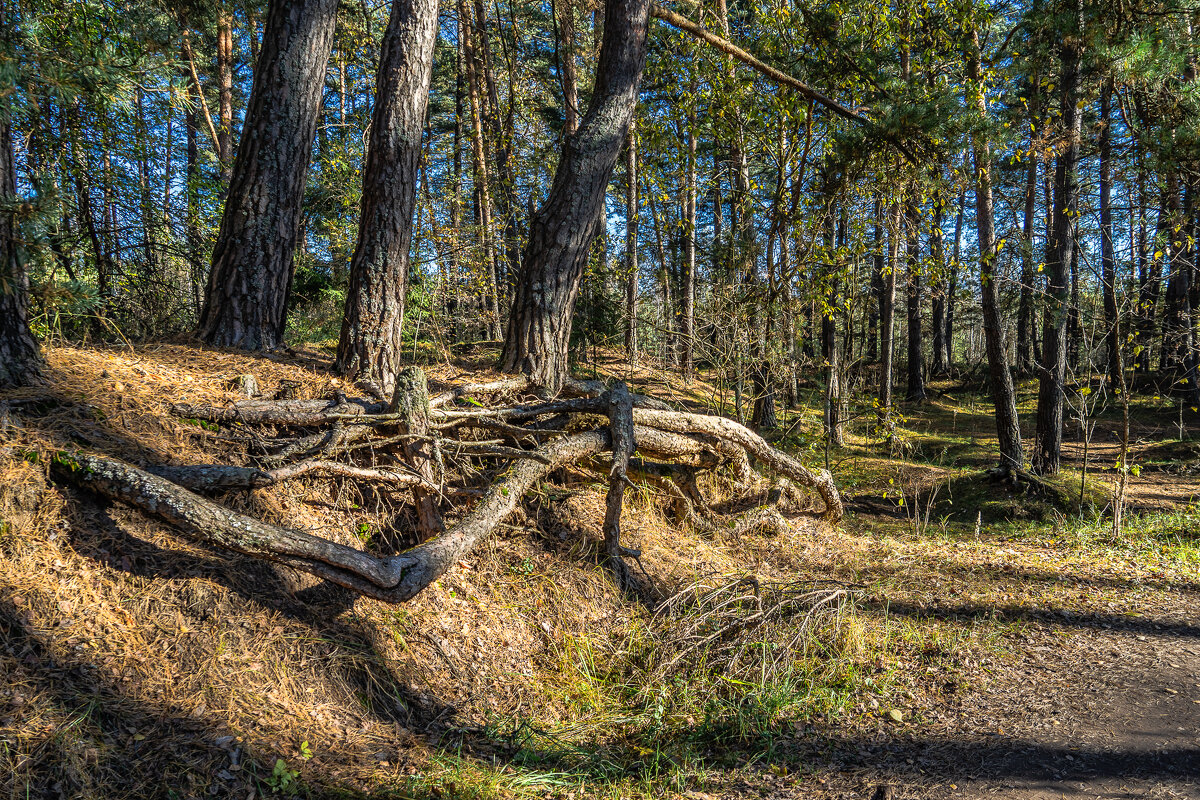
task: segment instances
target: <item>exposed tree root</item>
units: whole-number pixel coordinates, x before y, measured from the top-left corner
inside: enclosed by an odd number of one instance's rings
[[[57,476],[176,524],[195,538],[242,553],[283,563],[386,602],[402,602],[416,595],[507,519],[543,477],[564,466],[602,467],[595,463],[603,452],[612,456],[602,462],[609,482],[603,531],[604,549],[618,584],[634,589],[625,558],[639,555],[621,544],[623,494],[632,477],[652,483],[673,498],[678,518],[707,533],[737,536],[780,533],[787,525],[780,508],[808,504],[801,487],[821,497],[824,517],[835,523],[842,515],[841,499],[827,471],[814,472],[732,420],[662,409],[661,404],[632,394],[621,382],[596,397],[593,385],[574,387],[586,396],[504,407],[484,407],[476,397],[526,388],[520,379],[471,386],[430,399],[422,372],[413,368],[404,372],[389,403],[337,396],[330,400],[244,400],[229,407],[175,406],[176,414],[225,424],[294,431],[295,438],[256,468],[216,465],[156,466],[143,470],[123,462],[87,453],[57,458]],[[319,537],[255,520],[194,493],[267,486],[287,480],[320,475],[376,483],[413,493],[420,545],[403,553],[378,557]],[[739,513],[719,513],[704,496],[698,478],[719,468],[733,479]],[[450,495],[482,496],[469,513],[445,529],[439,504]],[[352,464],[349,455],[369,450],[369,457]],[[469,396],[470,408],[452,404]],[[755,463],[776,477],[759,475]]]

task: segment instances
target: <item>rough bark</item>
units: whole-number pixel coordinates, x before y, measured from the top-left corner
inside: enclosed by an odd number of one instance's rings
[[[556,393],[568,375],[567,361],[572,315],[592,240],[600,226],[605,193],[614,166],[630,127],[646,53],[648,0],[610,0],[606,5],[604,36],[594,91],[585,117],[575,135],[568,137],[549,197],[533,219],[503,349],[502,368],[507,372],[522,372],[551,393]]]
[[[1070,313],[1068,281],[1074,267],[1079,188],[1077,170],[1079,158],[1082,115],[1079,102],[1082,45],[1082,8],[1080,0],[1076,0],[1071,16],[1073,21],[1060,46],[1062,135],[1064,140],[1056,160],[1054,185],[1052,253],[1047,262],[1047,299],[1043,323],[1043,359],[1039,387],[1035,443],[1032,466],[1039,475],[1054,475],[1060,470],[1065,379],[1067,364],[1067,330]]]
[[[301,222],[301,205],[325,76],[325,67],[332,47],[337,0],[308,0],[293,3],[271,0],[261,49],[214,253],[210,277],[197,334],[208,344],[254,350],[273,350],[283,345],[286,307]]]
[[[437,26],[437,0],[394,0],[382,47],[369,145],[363,175],[362,201],[357,242],[351,264],[345,311],[335,364],[335,370],[376,386],[385,396],[393,390],[399,366],[405,298],[421,146],[428,101]]]
[[[1105,346],[1109,389],[1115,393],[1123,390],[1124,382],[1122,357],[1119,338],[1120,332],[1116,291],[1116,264],[1114,248],[1111,193],[1112,188],[1111,165],[1112,154],[1111,107],[1113,84],[1110,80],[1105,82],[1100,99],[1099,180],[1099,200],[1103,304],[1105,323]]]
[[[637,249],[639,223],[638,152],[636,131],[631,127],[627,142],[626,184],[625,307],[625,349],[629,363],[636,363],[638,356],[637,310],[639,270]]]
[[[629,480],[627,475],[634,450],[633,399],[626,385],[618,381],[608,393],[608,408],[609,428],[612,450],[612,466],[609,475],[609,486],[606,497],[606,511],[603,532],[606,553],[619,585],[625,588],[628,584],[630,577],[623,559],[624,552],[620,540],[624,489]]]
[[[919,247],[920,217],[915,202],[910,200],[907,206],[907,236],[908,240],[906,308],[907,318],[907,335],[906,364],[907,386],[906,399],[911,402],[923,402],[926,398],[923,355],[923,329],[921,315],[923,295],[923,279]]]
[[[430,430],[430,401],[427,382],[423,371],[417,367],[409,367],[402,371],[395,384],[394,396],[389,407],[389,414],[398,416],[397,433],[408,437],[402,444],[405,459],[414,473],[420,477],[422,485],[413,487],[413,494],[418,516],[418,531],[421,541],[427,541],[445,529],[437,507],[437,492],[424,487],[435,483],[433,446],[429,438]]]
[[[28,278],[19,251],[16,211],[16,179],[11,126],[7,111],[0,107],[0,214],[0,389],[28,385],[39,381],[43,366],[40,351],[29,327],[28,310]],[[0,23],[6,16],[0,11]]]
[[[694,111],[689,114],[687,137],[686,185],[684,203],[683,258],[682,295],[681,303],[682,315],[680,328],[681,348],[681,371],[685,383],[690,383],[694,376],[695,303],[696,291],[696,241],[697,177],[695,117]]]
[[[1001,470],[1013,476],[1022,468],[1024,459],[1017,413],[1015,389],[1007,358],[1008,350],[998,304],[995,264],[996,259],[990,146],[980,133],[973,142],[973,156],[975,180],[976,223],[980,257],[981,304],[983,313],[986,352],[997,430]],[[986,115],[986,98],[981,67],[978,32],[973,32],[973,48],[968,55],[968,73],[975,104],[981,113]]]

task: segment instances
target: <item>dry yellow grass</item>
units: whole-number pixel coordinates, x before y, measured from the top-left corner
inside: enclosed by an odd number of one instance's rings
[[[292,571],[197,545],[158,521],[49,483],[45,466],[56,450],[83,447],[139,462],[245,461],[244,443],[171,417],[170,402],[225,404],[237,398],[228,385],[238,374],[253,373],[264,391],[289,383],[305,398],[349,388],[314,357],[285,362],[171,344],[132,348],[48,349],[48,385],[0,397],[20,408],[24,426],[9,433],[0,449],[0,632],[7,647],[0,661],[0,781],[17,794],[58,784],[75,797],[145,797],[172,789],[237,797],[265,786],[277,757],[315,784],[362,790],[396,783],[424,760],[425,742],[447,726],[525,715],[552,721],[568,713],[551,691],[566,640],[582,636],[619,643],[638,608],[621,597],[600,565],[596,540],[603,515],[601,490],[577,484],[568,498],[546,496],[540,506],[558,522],[543,538],[532,526],[509,528],[410,604],[398,608],[345,594]],[[304,481],[223,498],[248,513],[358,546],[402,542],[406,524],[404,499],[335,480]],[[701,574],[746,568],[740,548],[679,533],[664,519],[652,497],[634,496],[627,542],[643,549],[642,563],[657,584],[668,589]],[[435,382],[487,378],[444,366],[430,370]],[[314,755],[303,759],[303,741]]]

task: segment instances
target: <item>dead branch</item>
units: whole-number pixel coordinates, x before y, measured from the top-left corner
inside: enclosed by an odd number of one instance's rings
[[[434,539],[399,555],[378,557],[310,534],[265,523],[221,506],[159,476],[117,460],[83,454],[57,457],[54,468],[57,476],[176,525],[196,539],[237,552],[291,566],[373,598],[396,604],[412,598],[456,563],[512,514],[525,494],[552,469],[577,462],[606,449],[612,440],[607,430],[597,430],[565,437],[547,445],[541,451],[549,463],[529,460],[517,461],[493,483],[485,497],[459,522]]]
[[[799,484],[815,490],[825,503],[824,517],[831,523],[839,522],[843,514],[843,508],[839,494],[830,474],[825,470],[819,470],[815,475],[797,460],[773,448],[757,434],[734,421],[725,418],[671,411],[670,412],[635,408],[633,412],[635,423],[684,434],[703,434],[734,443],[756,458],[770,469]]]

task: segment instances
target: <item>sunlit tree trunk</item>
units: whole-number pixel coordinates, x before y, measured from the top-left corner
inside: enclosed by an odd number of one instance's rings
[[[977,232],[979,245],[981,301],[987,358],[999,447],[1000,469],[1011,476],[1023,467],[1024,459],[1016,403],[1015,387],[1007,358],[1008,349],[998,303],[998,292],[996,284],[996,250],[991,172],[991,150],[984,133],[978,133],[973,142],[973,161]],[[986,97],[981,66],[978,31],[974,31],[972,46],[968,54],[968,78],[975,105],[984,117],[987,113]]]
[[[600,226],[606,189],[633,116],[646,50],[649,0],[608,0],[605,8],[604,37],[591,103],[577,133],[567,139],[549,196],[532,221],[502,356],[503,370],[524,373],[547,391],[556,394],[568,376],[567,358],[572,316],[590,245]]]
[[[1039,390],[1033,466],[1038,474],[1053,475],[1060,470],[1065,379],[1067,364],[1067,328],[1069,316],[1069,278],[1074,267],[1079,185],[1077,172],[1079,156],[1082,113],[1079,107],[1082,17],[1081,0],[1075,0],[1071,28],[1060,44],[1062,136],[1064,140],[1056,160],[1052,216],[1053,220],[1052,257],[1047,260],[1047,299],[1043,323],[1043,356]]]
[[[437,28],[437,0],[394,0],[384,37],[376,83],[375,102],[363,182],[358,239],[351,262],[346,306],[335,364],[338,371],[376,385],[384,396],[390,396],[399,370],[404,306],[420,155],[428,101]]]
[[[306,0],[294,3],[272,0],[221,224],[215,247],[206,298],[197,333],[206,344],[253,350],[274,350],[282,345],[294,257],[301,226],[301,206],[336,19],[337,0]]]
[[[10,388],[38,382],[44,368],[40,351],[29,327],[28,308],[28,277],[19,251],[16,206],[16,173],[14,160],[12,131],[7,109],[0,108],[0,388]],[[7,24],[5,11],[0,10],[0,24]]]

